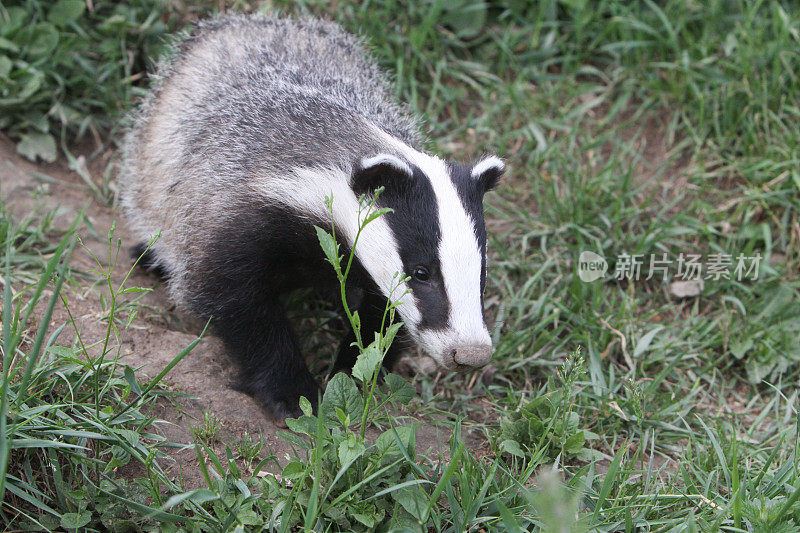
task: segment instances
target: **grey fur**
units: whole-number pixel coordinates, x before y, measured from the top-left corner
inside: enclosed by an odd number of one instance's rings
[[[251,181],[298,167],[340,168],[347,174],[360,157],[390,150],[375,139],[374,126],[413,147],[419,144],[417,120],[393,100],[390,83],[366,52],[362,41],[344,31],[336,24],[319,20],[236,15],[219,17],[202,23],[175,44],[172,55],[160,62],[152,94],[143,102],[126,138],[121,178],[122,205],[138,237],[145,243],[159,230],[166,230],[154,247],[155,256],[168,274],[173,298],[184,305],[191,296],[186,285],[193,257],[197,257],[243,203],[252,203]]]

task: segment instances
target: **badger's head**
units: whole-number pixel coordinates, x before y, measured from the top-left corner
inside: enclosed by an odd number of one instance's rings
[[[486,277],[486,233],[482,205],[484,194],[495,186],[504,170],[504,163],[495,156],[486,157],[470,167],[453,164],[407,148],[392,153],[375,154],[356,162],[350,181],[353,192],[359,195],[384,187],[377,204],[393,210],[365,235],[372,245],[356,252],[369,274],[385,294],[394,281],[390,277],[398,270],[410,278],[406,285],[412,292],[404,297],[398,311],[407,328],[419,346],[444,368],[465,369],[484,366],[491,358],[493,350],[483,311],[483,295]]]

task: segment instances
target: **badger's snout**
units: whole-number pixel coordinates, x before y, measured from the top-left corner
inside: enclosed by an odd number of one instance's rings
[[[493,354],[493,348],[491,345],[479,344],[470,344],[466,345],[457,345],[450,348],[449,353],[452,357],[453,362],[461,367],[478,368],[482,367],[489,363]]]

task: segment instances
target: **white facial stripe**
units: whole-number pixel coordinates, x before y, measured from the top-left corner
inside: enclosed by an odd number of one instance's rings
[[[495,156],[490,156],[483,159],[472,168],[471,176],[476,179],[490,169],[496,169],[500,172],[504,172],[505,166],[502,160]]]
[[[441,239],[439,250],[440,265],[449,303],[449,327],[444,331],[432,331],[426,330],[418,332],[418,340],[425,350],[441,364],[449,367],[453,362],[448,360],[449,350],[457,345],[474,344],[491,344],[491,339],[483,319],[480,283],[482,265],[480,248],[475,234],[473,220],[465,210],[447,169],[445,162],[438,158],[419,152],[384,134],[400,153],[421,169],[431,182],[438,204]]]
[[[413,173],[408,164],[393,155],[387,154],[380,154],[375,156],[363,159],[361,163],[362,168],[366,169],[378,165],[389,165],[399,171],[404,173],[410,177]]]
[[[287,177],[278,178],[274,176],[255,180],[255,186],[259,195],[269,201],[288,206],[317,220],[330,220],[330,215],[324,203],[325,196],[333,197],[333,221],[337,236],[344,237],[345,242],[352,248],[361,221],[358,215],[359,211],[358,200],[349,185],[349,175],[340,169],[310,168],[296,168],[288,172]],[[388,299],[392,287],[397,284],[395,273],[403,273],[403,267],[393,233],[382,216],[368,223],[361,233],[356,248],[356,256],[383,293]],[[411,331],[415,331],[421,317],[413,298],[406,296],[398,308],[401,317]],[[394,301],[407,290],[407,284],[401,284],[392,295]],[[320,224],[326,231],[331,229],[324,224]]]

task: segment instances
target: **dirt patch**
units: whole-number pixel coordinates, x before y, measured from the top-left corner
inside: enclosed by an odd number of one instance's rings
[[[657,195],[665,204],[682,196],[689,184],[689,174],[693,163],[691,154],[680,147],[681,143],[675,137],[671,128],[672,112],[663,108],[647,113],[640,118],[634,111],[622,111],[615,123],[619,138],[624,143],[630,143],[633,151],[638,156],[634,170],[637,182],[647,185],[649,190],[658,191]],[[611,147],[607,146],[602,149],[609,156]]]
[[[202,422],[205,411],[218,418],[218,452],[224,454],[225,445],[234,446],[247,432],[252,436],[263,435],[264,441],[281,464],[286,462],[291,446],[276,435],[281,430],[255,400],[237,390],[234,367],[219,339],[208,333],[194,350],[172,369],[165,380],[170,390],[185,394],[159,402],[153,415],[164,421],[152,429],[174,443],[191,444],[194,440],[192,428]],[[0,192],[10,212],[16,217],[21,217],[37,209],[59,209],[52,226],[66,229],[81,210],[87,208],[87,222],[79,234],[85,248],[76,248],[71,265],[76,271],[86,273],[97,268],[92,253],[106,266],[109,261],[108,230],[117,222],[114,238],[120,238],[123,246],[118,267],[111,276],[115,283],[120,283],[132,265],[130,249],[134,242],[118,212],[95,201],[85,184],[62,163],[35,165],[18,156],[13,142],[0,133]],[[154,377],[200,334],[204,325],[176,308],[169,300],[165,289],[155,276],[136,268],[125,286],[154,287],[143,297],[141,310],[132,324],[121,336],[120,362],[136,369],[140,381]],[[84,344],[88,346],[105,337],[107,325],[103,320],[102,286],[89,283],[65,287],[65,294]],[[175,463],[166,466],[174,473],[181,472],[187,489],[202,484],[194,448],[169,452]],[[417,430],[417,449],[437,455],[441,443],[448,443],[450,430],[437,428],[436,420],[427,419]],[[61,306],[54,312],[52,324],[62,324],[68,321],[67,310]],[[471,432],[465,432],[466,441],[476,448],[485,445],[485,440]],[[65,343],[74,338],[74,332],[65,330],[58,342]]]

